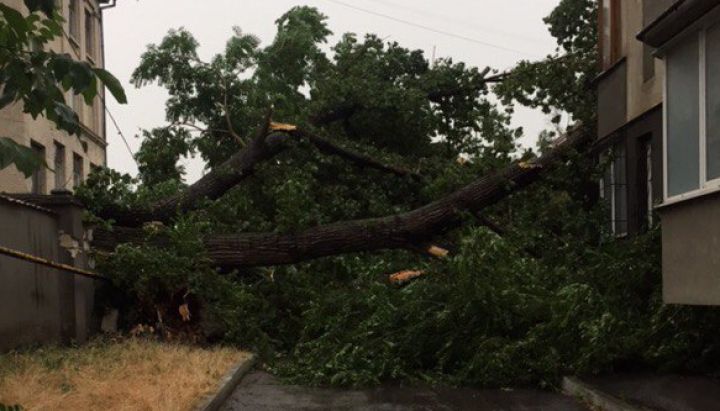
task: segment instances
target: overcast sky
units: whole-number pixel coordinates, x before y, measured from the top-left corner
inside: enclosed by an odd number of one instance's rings
[[[431,58],[434,48],[437,57],[449,57],[480,68],[488,66],[501,70],[509,68],[521,59],[537,59],[552,52],[556,46],[542,21],[560,0],[312,0],[305,1],[277,0],[121,0],[116,7],[105,11],[106,67],[122,81],[128,94],[129,104],[121,107],[108,98],[108,108],[116,120],[134,153],[140,145],[139,130],[164,125],[164,103],[167,96],[162,89],[150,86],[138,90],[129,84],[129,79],[147,45],[160,42],[169,29],[185,27],[199,40],[201,58],[206,59],[222,50],[235,25],[261,38],[263,45],[269,44],[275,33],[274,21],[292,7],[299,5],[315,6],[329,17],[329,26],[335,34],[330,44],[342,33],[353,32],[358,34],[373,33],[408,48],[425,50],[427,58]],[[112,122],[108,118],[108,167],[135,175],[138,169]],[[546,116],[527,110],[516,112],[515,124],[525,127],[527,144],[532,143],[540,130],[549,126]],[[203,164],[197,160],[184,161],[188,168],[187,180],[191,182],[202,176]],[[403,21],[426,27],[422,28],[409,25]]]

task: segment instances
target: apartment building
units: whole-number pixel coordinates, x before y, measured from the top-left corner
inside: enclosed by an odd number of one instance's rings
[[[66,103],[78,113],[82,127],[81,136],[71,135],[56,128],[55,124],[42,117],[34,119],[29,114],[24,114],[20,102],[0,111],[0,131],[2,136],[12,138],[19,143],[31,148],[46,159],[49,169],[38,170],[31,178],[26,178],[13,166],[0,170],[0,192],[47,194],[54,189],[72,189],[82,182],[93,167],[106,166],[106,152],[107,144],[105,127],[104,89],[100,88],[99,95],[91,104],[86,104],[81,96],[75,96],[70,93],[66,94]],[[56,39],[48,48],[57,53],[67,53],[76,59],[86,61],[94,66],[104,67],[103,31],[103,9],[113,5],[109,0],[57,0],[57,4],[65,19],[63,36]],[[27,11],[22,0],[0,0],[1,2],[19,10]]]
[[[602,195],[610,202],[613,231],[618,236],[631,235],[653,220],[653,210],[661,219],[663,243],[663,292],[666,303],[720,305],[720,162],[720,0],[599,0],[599,53],[602,71],[597,80],[598,94],[598,137],[613,154],[612,164],[601,186]]]

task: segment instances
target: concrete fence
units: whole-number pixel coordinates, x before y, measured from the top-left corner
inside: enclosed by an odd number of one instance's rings
[[[0,255],[0,351],[44,343],[54,343],[85,342],[99,327],[100,319],[96,304],[95,293],[102,280],[83,277],[28,261]],[[91,231],[84,228],[82,221],[83,207],[68,192],[64,191],[48,196],[27,195],[15,196],[0,195],[0,246],[56,262],[84,269],[90,268],[89,245]]]

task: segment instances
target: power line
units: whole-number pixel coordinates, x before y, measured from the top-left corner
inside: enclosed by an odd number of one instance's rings
[[[539,57],[539,56],[524,52],[519,50],[506,47],[465,36],[456,34],[415,23],[377,12],[359,7],[337,0],[326,0],[326,1],[349,8],[406,25],[418,28],[438,34],[459,39],[492,48],[530,57]]]
[[[106,113],[111,120],[115,128],[122,139],[128,151],[136,165],[139,166],[136,157],[131,148],[124,134],[120,128],[115,118],[112,114],[107,106],[105,99],[101,97],[102,102]]]
[[[112,114],[107,106],[106,100],[102,94],[98,94],[103,106],[104,111],[111,120],[118,133],[122,139],[131,157],[137,166],[139,166],[136,157],[131,148],[124,134],[120,128],[115,118]],[[73,53],[78,61],[83,61],[78,51],[71,45],[71,49],[73,50]],[[62,32],[65,38],[68,42],[72,44],[73,41],[68,34],[64,28],[62,28]]]
[[[471,22],[451,18],[447,16],[435,13],[429,12],[419,9],[395,3],[395,2],[383,0],[370,0],[370,1],[387,6],[412,12],[413,13],[436,19],[441,19],[456,24],[460,24],[466,26],[471,26],[475,29],[486,31],[497,34],[533,42],[535,43],[542,44],[542,42],[536,37],[521,35],[509,31],[505,31],[493,28],[480,26]]]

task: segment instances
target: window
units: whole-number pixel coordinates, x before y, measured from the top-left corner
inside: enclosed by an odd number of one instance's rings
[[[621,35],[620,2],[616,0],[601,0],[601,7],[599,11],[599,19],[600,23],[599,38],[600,60],[602,69],[607,69],[620,58]]]
[[[648,226],[652,226],[653,222],[654,204],[653,179],[652,150],[652,145],[649,140],[645,145],[645,164],[646,200],[646,213]]]
[[[651,227],[653,223],[654,202],[653,181],[653,172],[652,157],[653,153],[652,146],[652,135],[647,135],[640,139],[638,149],[637,163],[638,175],[638,214],[640,217],[640,223],[641,225],[644,217],[646,226]]]
[[[69,0],[68,9],[69,7],[68,14],[69,34],[72,38],[77,39],[79,38],[79,27],[78,8],[78,4],[77,0]]]
[[[705,190],[720,187],[720,75],[720,24],[694,32],[689,38],[680,42],[667,51],[666,60],[666,89],[665,120],[666,134],[665,138],[666,162],[666,199],[678,198]]]
[[[83,99],[82,95],[78,94],[77,95],[73,95],[73,101],[72,106],[73,110],[77,113],[79,122],[84,125],[83,116]]]
[[[44,194],[46,190],[45,177],[45,172],[44,168],[40,168],[33,173],[31,177],[31,194]],[[31,149],[39,156],[44,159],[45,157],[45,147],[33,141],[31,143]]]
[[[87,106],[87,114],[89,118],[87,120],[87,126],[90,130],[98,132],[97,131],[97,120],[96,99],[93,99],[93,100],[90,105]]]
[[[55,149],[54,165],[55,185],[55,189],[61,189],[65,188],[66,181],[65,172],[65,148],[61,143],[56,142],[54,143]]]
[[[600,182],[600,198],[608,203],[609,210],[609,222],[611,231],[615,236],[620,237],[627,235],[628,231],[628,207],[626,151],[624,144],[619,144],[607,155],[612,156],[612,160],[603,178]]]
[[[94,32],[94,22],[92,13],[88,10],[85,10],[85,38],[86,54],[89,59],[94,59],[94,51],[95,47],[94,45],[95,41]]]
[[[84,180],[84,168],[83,159],[80,155],[73,153],[73,188],[77,188]]]

